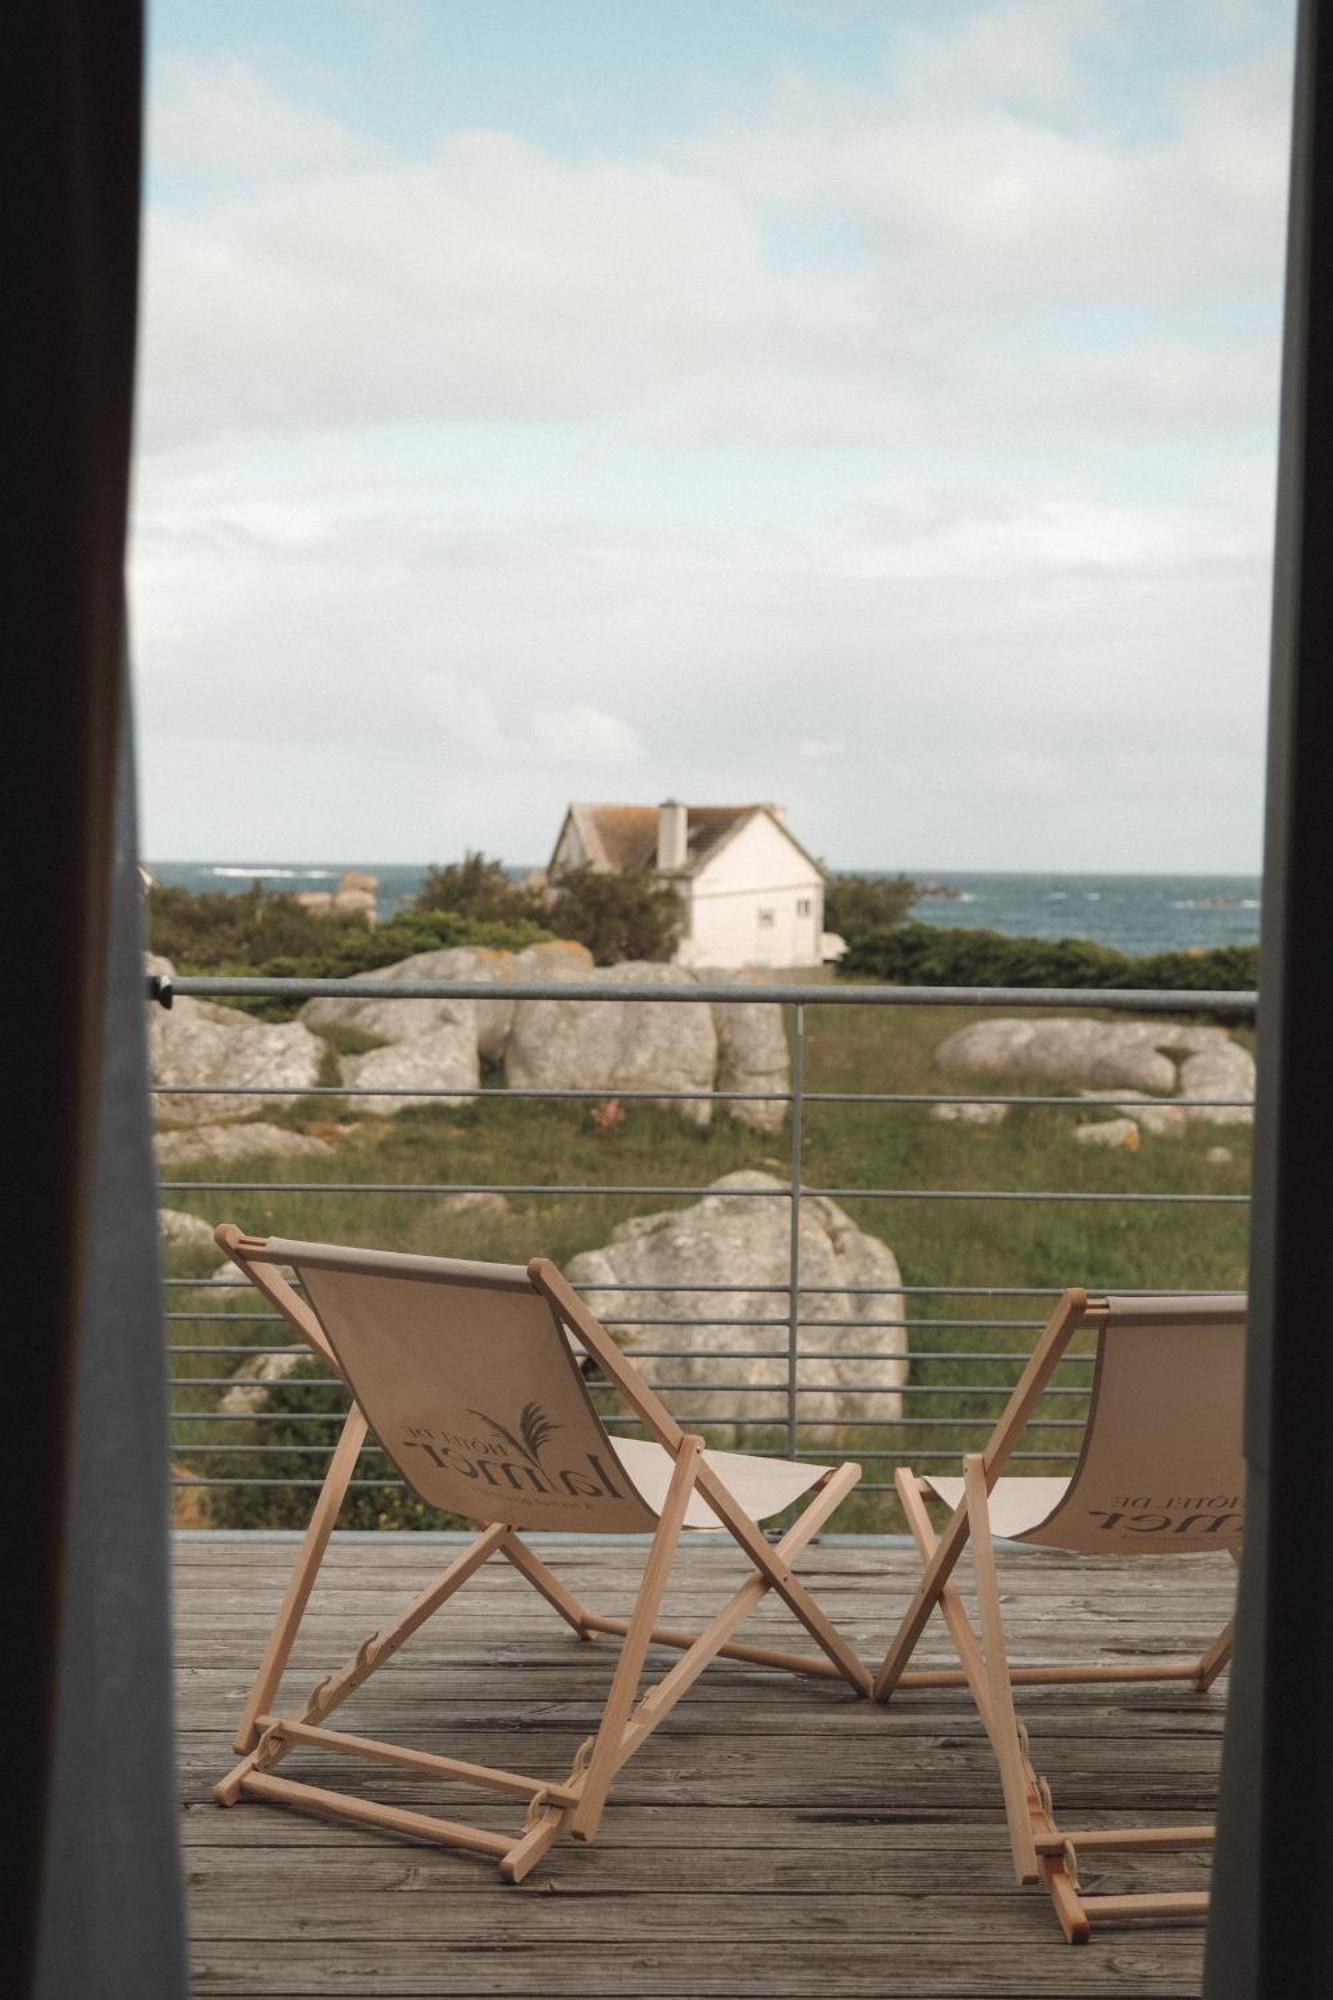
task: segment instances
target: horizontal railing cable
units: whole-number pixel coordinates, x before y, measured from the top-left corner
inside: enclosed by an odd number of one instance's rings
[[[294,1181],[277,1183],[253,1181],[159,1181],[163,1192],[201,1191],[234,1193],[259,1192],[441,1196],[457,1193],[583,1197],[631,1196],[658,1199],[696,1199],[708,1191],[706,1187],[607,1183],[437,1183]],[[1198,1204],[1233,1205],[1247,1203],[1250,1195],[1195,1191],[1175,1193],[1065,1190],[867,1188],[802,1186],[801,1199],[864,1200],[1057,1202]],[[786,1196],[771,1189],[728,1188],[727,1199],[787,1200]]]
[[[778,983],[642,985],[574,980],[547,982],[380,980],[364,977],[171,976],[168,997],[310,999],[483,1001],[521,1004],[527,1001],[728,1005],[1012,1008],[1045,1012],[1067,1008],[1167,1014],[1202,1013],[1254,1014],[1258,996],[1253,989],[1216,990],[857,985],[832,986]],[[156,980],[148,997],[163,1000],[163,982]]]
[[[1236,1188],[960,1187],[808,1183],[807,1115],[821,1107],[916,1113],[978,1106],[984,1111],[1167,1114],[1177,1132],[1191,1120],[1249,1112],[1249,1097],[1165,1097],[1125,1088],[1075,1094],[1047,1090],[933,1091],[809,1088],[805,1072],[807,1009],[941,1008],[1252,1017],[1254,992],[741,984],[608,985],[592,980],[529,983],[215,977],[153,981],[152,998],[390,1001],[677,1004],[727,1008],[780,1007],[790,1015],[791,1078],[787,1089],[699,1088],[468,1084],[153,1084],[154,1097],[169,1115],[174,1101],[318,1102],[465,1105],[633,1105],[775,1109],[791,1136],[780,1182],[726,1190],[730,1199],[784,1204],[789,1254],[785,1281],[605,1280],[580,1287],[607,1315],[683,1423],[729,1431],[758,1453],[824,1462],[842,1436],[868,1468],[910,1457],[915,1466],[957,1466],[962,1439],[979,1448],[1029,1354],[1012,1336],[1036,1334],[1058,1285],[807,1282],[796,1221],[806,1201],[1047,1205],[1202,1211],[1241,1209],[1250,1197]],[[320,1486],[299,1469],[326,1459],[349,1406],[345,1385],[327,1374],[260,1374],[263,1362],[314,1360],[303,1345],[263,1341],[259,1328],[287,1329],[274,1312],[231,1308],[247,1281],[224,1271],[167,1278],[167,1323],[187,1336],[167,1343],[172,1393],[188,1402],[237,1394],[242,1406],[173,1409],[173,1456],[205,1456],[204,1468],[176,1463],[172,1485],[267,1495]],[[312,1178],[164,1178],[162,1193],[197,1202],[214,1195],[304,1198],[487,1196],[685,1202],[711,1192],[710,1185],[639,1181],[357,1180]],[[1069,1468],[1087,1407],[1092,1353],[1070,1353],[1029,1425],[1030,1447],[1014,1454],[1014,1464]],[[372,1438],[349,1492],[384,1495],[401,1485],[396,1473],[367,1477],[388,1455]],[[1192,1287],[1089,1287],[1126,1296],[1185,1295]],[[634,1416],[608,1412],[604,1420],[615,1434],[638,1429]],[[192,1360],[237,1372],[176,1374],[173,1367]],[[769,1300],[775,1310],[728,1312],[728,1302]],[[867,1478],[858,1493],[891,1494],[891,1480]],[[190,1339],[209,1325],[240,1340]],[[903,1336],[898,1345],[852,1345],[883,1334]],[[867,1368],[892,1371],[875,1382],[861,1379]],[[718,1301],[714,1317],[699,1313],[708,1298]],[[853,1379],[823,1378],[834,1364]],[[639,1296],[648,1311],[619,1310]],[[962,1334],[964,1346],[929,1345]],[[656,1303],[678,1297],[681,1311]]]

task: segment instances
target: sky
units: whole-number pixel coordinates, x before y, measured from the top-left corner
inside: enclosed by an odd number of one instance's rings
[[[516,864],[546,859],[568,800],[779,802],[802,842],[836,868],[1246,872],[1259,868],[1293,13],[1291,0],[662,0],[156,0],[150,11],[148,154],[131,584],[145,854],[160,859],[430,861],[478,848]]]

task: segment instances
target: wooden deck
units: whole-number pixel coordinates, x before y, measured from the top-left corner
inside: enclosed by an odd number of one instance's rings
[[[1082,1949],[1064,1944],[1043,1891],[1014,1886],[994,1770],[978,1720],[963,1693],[914,1693],[878,1709],[839,1686],[718,1663],[618,1778],[596,1845],[560,1844],[526,1885],[508,1888],[485,1860],[248,1802],[226,1811],[211,1803],[210,1785],[233,1762],[229,1740],[295,1547],[242,1536],[178,1541],[178,1707],[196,1996],[615,1996],[770,1996],[889,2000],[1192,1995],[1200,1990],[1203,1930],[1196,1924],[1104,1928]],[[611,1642],[582,1646],[505,1564],[489,1566],[340,1713],[339,1726],[557,1778],[593,1725],[614,1654]],[[1215,1797],[1226,1680],[1203,1698],[1176,1684],[1020,1690],[1035,1752],[1065,1823],[1178,1822],[1210,1814]],[[1015,1660],[1198,1654],[1230,1609],[1234,1571],[1225,1559],[1083,1563],[1027,1552],[1000,1553]],[[392,1535],[333,1544],[284,1692],[290,1706],[450,1559],[437,1542]],[[877,1660],[908,1591],[914,1562],[906,1549],[816,1546],[800,1569],[864,1657]],[[289,1773],[515,1831],[522,1810],[408,1774],[303,1751]],[[541,1553],[595,1609],[628,1612],[640,1550],[555,1542]],[[680,1626],[709,1616],[741,1575],[734,1551],[689,1547],[663,1620]],[[1107,1890],[1203,1886],[1198,1856],[1090,1860],[1084,1884]],[[786,1645],[797,1628],[773,1605],[740,1635]]]

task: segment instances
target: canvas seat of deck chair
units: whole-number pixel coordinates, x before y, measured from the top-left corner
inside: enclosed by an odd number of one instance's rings
[[[993,1539],[1089,1557],[1240,1555],[1244,1510],[1242,1431],[1245,1303],[1243,1295],[1092,1297],[1075,1289],[1063,1294],[983,1452],[965,1457],[962,1477],[920,1477],[900,1466],[894,1481],[923,1565],[921,1582],[875,1679],[875,1696],[886,1701],[898,1688],[967,1686],[996,1753],[1017,1879],[1044,1882],[1068,1940],[1083,1943],[1096,1922],[1203,1915],[1207,1908],[1206,1890],[1117,1895],[1085,1893],[1079,1874],[1079,1856],[1210,1848],[1211,1825],[1069,1828],[1058,1823],[1049,1784],[1036,1768],[1028,1731],[1013,1709],[1014,1686],[1178,1680],[1206,1692],[1229,1660],[1233,1632],[1229,1621],[1200,1656],[1186,1660],[1010,1667],[1006,1654]],[[1010,1476],[1003,1472],[1061,1361],[1079,1334],[1094,1335],[1091,1388],[1075,1470],[1066,1478]],[[906,1670],[933,1612],[940,1612],[959,1659],[957,1669]],[[953,1578],[954,1567],[970,1545],[981,1633],[974,1632]],[[951,1509],[947,1526],[938,1534],[924,1503],[932,1498]]]
[[[219,1245],[349,1389],[353,1399],[236,1736],[241,1761],[214,1790],[221,1805],[257,1798],[471,1850],[495,1859],[505,1879],[520,1881],[558,1838],[594,1838],[613,1777],[718,1656],[840,1681],[867,1695],[871,1676],[791,1570],[796,1558],[860,1478],[858,1465],[830,1467],[711,1450],[682,1429],[551,1262],[506,1266],[248,1236],[226,1223],[214,1232]],[[558,1783],[330,1729],[327,1718],[492,1556],[503,1556],[583,1641],[608,1634],[622,1641],[598,1730],[579,1747],[566,1778]],[[481,1534],[392,1624],[373,1634],[292,1713],[276,1713],[277,1691],[358,1455],[370,1431],[410,1488],[427,1503],[475,1522]],[[526,1815],[514,1836],[304,1783],[274,1770],[292,1751],[307,1747],[406,1769],[513,1798]],[[639,1593],[628,1619],[585,1608],[522,1538],[524,1531],[650,1536]],[[750,1571],[702,1633],[664,1629],[656,1619],[681,1536],[701,1531],[730,1535],[748,1559]],[[811,1656],[744,1644],[732,1637],[771,1589],[783,1600],[821,1650]],[[614,1441],[595,1408],[571,1345],[572,1336],[651,1435]],[[642,1697],[637,1691],[652,1644],[680,1651],[674,1667]],[[805,1499],[805,1509],[774,1544],[758,1523]]]

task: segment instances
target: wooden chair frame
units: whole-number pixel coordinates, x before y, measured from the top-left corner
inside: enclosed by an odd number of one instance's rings
[[[1011,1667],[1007,1657],[988,1499],[1074,1334],[1106,1321],[1110,1306],[1078,1289],[1063,1294],[983,1452],[964,1457],[965,1496],[938,1535],[924,1503],[931,1486],[906,1467],[896,1469],[895,1485],[922,1563],[922,1578],[873,1682],[874,1699],[886,1703],[899,1688],[968,1687],[997,1760],[1016,1878],[1022,1885],[1042,1881],[1068,1942],[1085,1943],[1095,1922],[1204,1915],[1210,1902],[1207,1891],[1117,1895],[1087,1894],[1080,1885],[1078,1855],[1098,1852],[1155,1852],[1212,1847],[1212,1826],[1135,1827],[1071,1830],[1057,1824],[1049,1782],[1034,1768],[1028,1731],[1014,1711],[1013,1688],[1022,1685],[1072,1685],[1103,1682],[1189,1681],[1200,1693],[1210,1688],[1231,1657],[1233,1626],[1229,1620],[1199,1659],[1125,1664]],[[906,1670],[931,1613],[940,1611],[959,1661],[958,1669]],[[973,1629],[952,1574],[967,1545],[971,1545],[981,1633]]]
[[[860,1478],[860,1466],[848,1463],[824,1473],[799,1518],[772,1544],[705,1459],[702,1439],[683,1430],[551,1262],[536,1258],[526,1268],[534,1286],[675,1463],[630,1618],[598,1615],[582,1605],[509,1525],[489,1525],[393,1623],[368,1637],[349,1661],[318,1684],[295,1713],[274,1714],[275,1698],[369,1424],[355,1400],[342,1429],[234,1740],[242,1760],[215,1786],[214,1798],[227,1807],[244,1797],[266,1800],[477,1852],[495,1860],[505,1881],[521,1882],[565,1833],[586,1841],[595,1838],[614,1775],[655,1730],[715,1658],[731,1658],[849,1684],[859,1696],[870,1694],[870,1673],[793,1573],[792,1565]],[[580,1747],[564,1782],[554,1782],[328,1729],[327,1718],[493,1556],[506,1559],[583,1641],[610,1634],[623,1642],[599,1728]],[[516,1837],[275,1776],[275,1766],[301,1745],[467,1783],[518,1800],[527,1810]],[[656,1622],[692,1495],[697,1489],[753,1568],[703,1632],[661,1628]],[[215,1233],[218,1244],[338,1377],[346,1380],[316,1314],[276,1267],[252,1261],[265,1244],[224,1223]],[[733,1636],[770,1590],[777,1593],[821,1649],[823,1658],[737,1643]],[[683,1656],[647,1694],[637,1694],[651,1645],[676,1649]]]

